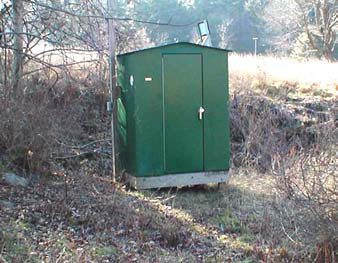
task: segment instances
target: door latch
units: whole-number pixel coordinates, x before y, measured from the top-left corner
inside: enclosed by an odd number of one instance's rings
[[[203,118],[203,114],[205,111],[206,110],[202,107],[199,107],[198,113],[199,119],[200,120],[204,119]]]

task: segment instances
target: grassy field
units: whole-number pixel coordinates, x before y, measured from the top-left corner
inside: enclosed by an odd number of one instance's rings
[[[132,191],[121,180],[112,185],[109,155],[93,154],[56,162],[52,172],[25,175],[31,182],[27,188],[12,187],[0,180],[0,200],[10,202],[11,206],[0,205],[0,262],[124,262],[188,262],[221,263],[225,262],[248,263],[335,263],[337,248],[335,237],[330,236],[328,222],[333,225],[333,235],[338,221],[337,213],[336,179],[332,175],[332,154],[327,158],[319,153],[328,146],[320,141],[321,131],[326,130],[330,136],[334,133],[336,96],[338,83],[337,64],[314,60],[305,62],[282,58],[243,56],[232,53],[229,64],[230,74],[232,151],[232,165],[229,182],[218,188],[214,185],[154,190]],[[312,158],[310,163],[317,163],[314,155],[304,155],[304,152],[321,155],[319,175],[327,175],[325,183],[320,190],[329,190],[331,199],[324,199],[330,206],[320,200],[328,213],[331,221],[322,222],[307,209],[305,201],[299,205],[292,200],[298,193],[287,196],[282,186],[289,185],[281,179],[299,179],[297,171],[301,174],[305,170],[298,170],[299,160]],[[81,116],[68,120],[75,128],[71,130],[72,144],[78,145],[85,144],[80,140],[102,140],[109,135],[109,116],[94,112],[102,106],[91,105],[91,114],[85,113],[90,96],[83,95],[77,104],[76,93],[72,88],[72,106],[81,105],[81,110],[71,108],[72,114]],[[76,137],[82,126],[75,123],[85,115],[87,136]],[[8,171],[10,166],[0,157],[0,173]],[[283,172],[279,167],[293,163],[289,167],[297,173]],[[66,138],[61,126],[56,131],[59,138]],[[73,154],[90,149],[75,147]],[[95,125],[106,125],[106,131],[99,130]],[[67,111],[61,123],[70,115]],[[91,119],[101,120],[92,124]],[[36,141],[45,147],[41,139]],[[102,148],[110,146],[107,142]]]
[[[293,94],[297,94],[303,97],[310,96],[316,96],[320,98],[331,97],[337,96],[338,84],[338,62],[329,62],[321,60],[312,59],[301,61],[290,58],[270,56],[253,56],[247,55],[231,54],[229,61],[230,74],[233,91],[238,89],[237,88],[240,83],[241,88],[258,89],[268,86],[281,90],[286,89]]]

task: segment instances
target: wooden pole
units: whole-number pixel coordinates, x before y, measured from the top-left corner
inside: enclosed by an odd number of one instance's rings
[[[108,38],[109,46],[109,84],[110,94],[112,106],[111,127],[112,147],[112,179],[115,183],[116,175],[116,138],[115,134],[116,112],[116,98],[114,97],[116,86],[115,82],[116,78],[115,65],[116,65],[115,60],[115,47],[116,49],[115,34],[114,22],[112,18],[111,20],[112,14],[113,0],[107,0],[108,12],[109,16],[108,21],[108,34],[109,40]]]
[[[254,42],[254,54],[256,58],[257,55],[257,42],[258,38],[256,37],[253,38]]]

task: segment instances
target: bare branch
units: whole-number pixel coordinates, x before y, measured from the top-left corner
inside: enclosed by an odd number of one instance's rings
[[[106,15],[92,15],[75,13],[64,9],[51,6],[45,4],[38,1],[31,1],[31,3],[35,4],[42,7],[47,8],[54,11],[63,13],[72,16],[76,17],[89,18],[103,19],[108,20],[110,19],[118,21],[131,21],[137,23],[149,24],[156,25],[164,26],[177,27],[187,27],[197,23],[200,20],[196,20],[192,22],[184,24],[174,24],[169,21],[170,22],[159,22],[149,21],[137,19],[126,17],[116,17],[112,16],[107,13]]]

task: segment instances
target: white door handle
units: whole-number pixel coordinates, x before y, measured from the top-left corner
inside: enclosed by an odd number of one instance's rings
[[[200,107],[198,111],[199,120],[202,120],[203,118],[203,114],[205,111],[206,110],[202,107]]]

